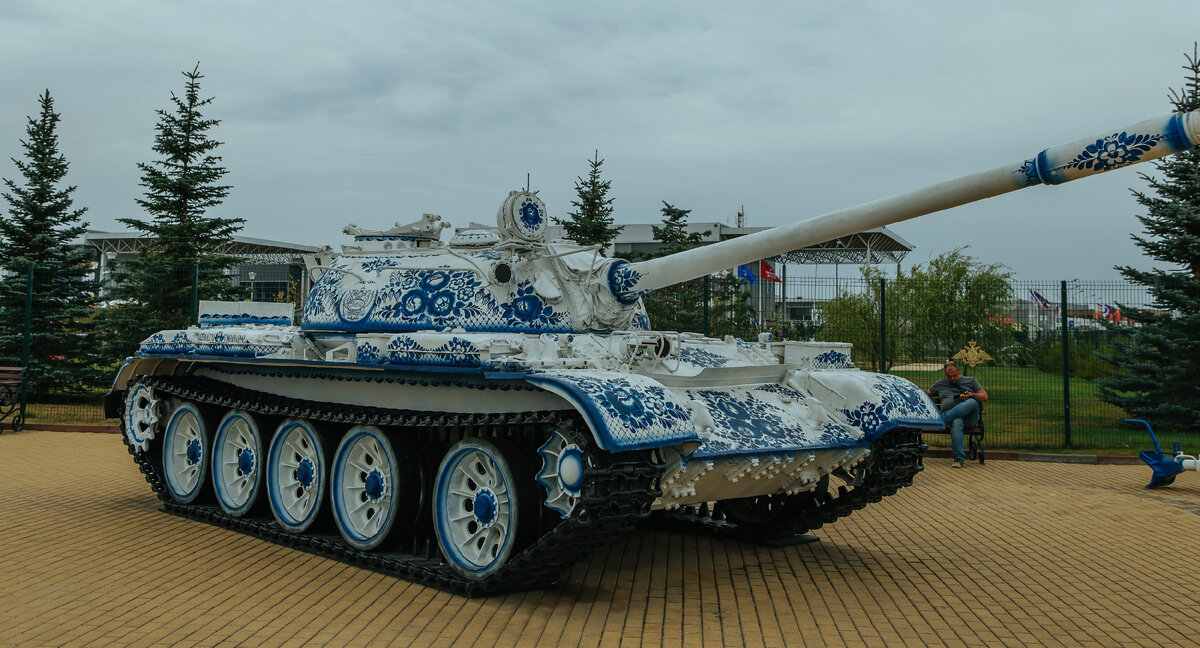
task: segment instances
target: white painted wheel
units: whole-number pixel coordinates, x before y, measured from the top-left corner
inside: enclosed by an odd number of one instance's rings
[[[412,494],[398,491],[401,472],[411,467],[402,466],[388,438],[377,428],[369,426],[356,426],[348,431],[340,443],[333,462],[331,500],[335,521],[345,541],[355,549],[368,550],[379,547],[393,530],[401,498]]]
[[[542,466],[537,476],[537,480],[546,491],[545,505],[560,513],[564,519],[568,518],[575,507],[582,492],[584,460],[583,452],[579,445],[568,438],[563,429],[556,428],[546,443],[539,448],[538,452],[542,459]]]
[[[262,442],[256,421],[250,413],[234,410],[227,413],[219,425],[213,440],[212,472],[214,488],[218,502],[225,512],[234,517],[242,517],[252,509],[258,500],[262,481]]]
[[[186,504],[195,501],[201,492],[207,472],[209,437],[202,415],[196,405],[184,402],[175,408],[165,428],[162,459],[163,471],[168,491],[175,501]]]
[[[440,546],[449,564],[467,578],[481,579],[501,568],[520,544],[526,543],[536,526],[538,508],[534,481],[514,447],[500,440],[466,439],[451,447],[442,461],[437,474],[434,502],[435,529]]]
[[[126,439],[129,445],[142,452],[148,450],[149,442],[154,439],[159,429],[164,407],[162,402],[157,396],[152,388],[142,384],[137,384],[126,393],[124,424]]]
[[[319,517],[327,480],[325,456],[321,436],[309,421],[290,419],[283,422],[276,431],[268,455],[266,477],[270,507],[275,518],[284,530],[295,533],[301,533],[309,529]]]

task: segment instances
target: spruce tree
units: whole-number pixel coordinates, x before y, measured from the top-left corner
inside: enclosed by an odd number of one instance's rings
[[[704,279],[695,279],[659,289],[646,296],[643,300],[652,324],[656,330],[693,331],[698,332],[703,330],[703,313],[705,297]],[[686,231],[690,210],[682,209],[663,201],[661,226],[652,226],[653,238],[661,245],[648,258],[656,258],[693,248],[703,244],[704,237],[710,234],[711,230],[700,233]]]
[[[22,358],[29,262],[34,264],[31,352],[27,378],[30,392],[39,393],[76,387],[86,378],[88,364],[86,319],[90,312],[94,284],[91,280],[91,252],[71,242],[84,233],[88,224],[80,219],[87,208],[74,208],[72,196],[76,186],[61,186],[68,171],[68,160],[59,152],[56,128],[61,116],[54,111],[54,102],[48,90],[39,97],[40,112],[37,118],[27,118],[27,139],[20,141],[25,159],[11,159],[24,180],[22,184],[4,177],[6,213],[0,220],[0,266],[8,272],[0,281],[0,365],[16,365]]]
[[[575,188],[578,199],[571,202],[575,210],[568,213],[569,219],[553,219],[555,223],[563,227],[568,238],[582,245],[599,245],[602,250],[609,247],[621,231],[621,227],[613,227],[613,199],[608,197],[611,184],[611,180],[600,180],[601,168],[604,160],[599,158],[597,149],[594,154],[593,160],[589,160],[590,169],[587,180],[578,176]]]
[[[241,229],[244,219],[206,216],[208,210],[219,205],[232,187],[219,183],[227,173],[215,151],[223,142],[211,138],[209,131],[221,122],[204,116],[201,112],[214,98],[200,99],[200,76],[197,65],[191,72],[182,72],[186,80],[184,97],[171,93],[172,110],[159,109],[153,151],[161,157],[150,163],[138,163],[145,194],[137,203],[150,215],[150,219],[123,218],[118,221],[154,239],[142,247],[137,258],[118,263],[113,274],[116,285],[113,293],[120,305],[107,312],[105,320],[111,334],[113,360],[134,351],[138,342],[157,330],[186,327],[190,322],[192,281],[198,277],[199,299],[225,299],[239,296],[225,272],[239,263],[239,259],[218,253],[220,247],[231,242],[233,235]]]
[[[1149,256],[1167,266],[1144,272],[1124,265],[1116,268],[1130,281],[1145,286],[1152,299],[1151,308],[1139,310],[1123,306],[1121,311],[1134,323],[1115,345],[1115,353],[1102,356],[1115,367],[1110,377],[1099,381],[1099,398],[1122,408],[1129,417],[1147,420],[1157,428],[1176,431],[1191,429],[1200,418],[1200,150],[1178,153],[1155,164],[1163,178],[1140,174],[1151,192],[1132,191],[1138,202],[1148,213],[1138,217],[1145,229],[1145,236],[1132,236],[1138,246]],[[1170,101],[1178,112],[1200,109],[1200,57],[1194,44],[1193,53],[1187,58],[1185,87],[1170,92]]]

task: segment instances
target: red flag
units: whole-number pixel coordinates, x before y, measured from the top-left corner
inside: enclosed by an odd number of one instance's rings
[[[771,265],[764,260],[760,260],[760,271],[759,273],[760,277],[768,281],[772,281],[782,283],[781,279],[776,275]]]

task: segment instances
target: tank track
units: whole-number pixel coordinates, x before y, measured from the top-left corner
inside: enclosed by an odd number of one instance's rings
[[[747,530],[721,514],[719,502],[716,508],[709,508],[706,504],[699,507],[683,507],[676,511],[659,513],[655,522],[658,526],[687,531],[703,531],[745,541],[775,544],[781,539],[805,534],[837,520],[895,493],[902,487],[910,486],[915,475],[924,469],[922,460],[927,447],[918,431],[906,429],[896,429],[880,437],[872,446],[873,461],[866,469],[861,483],[853,487],[839,486],[835,496],[826,489],[797,495],[798,509],[789,509],[789,516],[774,523],[771,534],[764,536],[760,530]]]
[[[572,566],[618,535],[627,532],[650,514],[651,503],[661,494],[658,485],[664,466],[653,461],[649,453],[594,453],[594,465],[584,465],[584,490],[571,518],[562,520],[494,573],[481,580],[466,579],[443,561],[435,539],[415,536],[411,553],[362,552],[347,546],[336,532],[320,535],[297,535],[285,532],[270,518],[234,518],[214,504],[179,504],[172,499],[149,453],[138,452],[127,442],[127,448],[167,512],[247,533],[264,540],[469,597],[552,586],[568,574]],[[417,412],[306,401],[237,388],[216,380],[187,376],[143,376],[135,379],[156,390],[180,399],[266,415],[303,418],[322,422],[425,428],[448,426],[482,431],[480,436],[489,436],[496,426],[536,426],[541,430],[575,417],[571,412],[536,412],[493,414],[465,414]]]

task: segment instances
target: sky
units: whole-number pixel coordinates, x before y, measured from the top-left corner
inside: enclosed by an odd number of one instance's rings
[[[199,63],[202,96],[215,98],[203,113],[222,122],[214,129],[232,193],[209,215],[245,218],[244,235],[312,245],[341,244],[346,223],[379,230],[434,212],[455,225],[491,221],[509,190],[525,187],[527,173],[553,216],[565,217],[594,151],[599,151],[618,223],[658,222],[663,201],[691,210],[693,222],[731,222],[743,205],[749,226],[776,226],[1023,160],[1041,150],[1171,112],[1168,89],[1183,87],[1185,57],[1200,36],[1200,1],[931,2],[730,3],[659,1],[561,2],[312,2],[5,0],[0,9],[0,177],[20,178],[9,158],[20,158],[27,116],[37,115],[39,94],[48,88],[60,115],[60,151],[68,158],[76,206],[85,206],[92,230],[119,231],[118,217],[141,218],[138,162],[151,162],[157,113],[185,91],[182,73]],[[1021,279],[1117,279],[1114,265],[1155,267],[1130,240],[1141,228],[1132,189],[1145,189],[1142,165],[1055,187],[1037,187],[891,226],[915,247],[907,261],[919,263],[963,245],[979,262],[1005,264]]]

